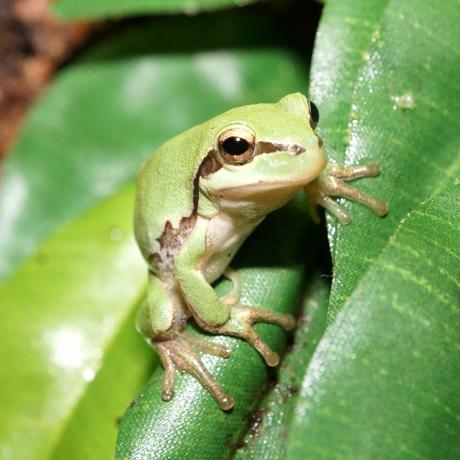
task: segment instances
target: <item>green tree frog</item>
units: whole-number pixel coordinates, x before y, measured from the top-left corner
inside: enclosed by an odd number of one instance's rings
[[[169,401],[173,396],[176,370],[189,373],[205,387],[223,411],[233,407],[233,399],[226,394],[201,361],[198,351],[226,358],[230,354],[225,347],[200,340],[186,331],[185,327],[191,316],[204,331],[241,338],[253,346],[269,366],[277,366],[280,358],[258,335],[253,328],[255,322],[273,323],[288,331],[294,328],[295,320],[293,316],[239,304],[240,283],[236,273],[229,268],[229,263],[244,241],[267,214],[282,206],[301,188],[307,193],[313,217],[317,220],[316,206],[323,206],[342,223],[348,223],[352,216],[330,197],[341,197],[361,203],[382,217],[387,211],[386,203],[370,197],[345,182],[361,177],[378,175],[378,164],[347,167],[329,163],[321,140],[314,131],[320,117],[316,106],[301,94],[286,95],[278,103],[249,105],[230,110],[167,141],[145,163],[138,175],[134,223],[136,239],[149,268],[147,297],[138,314],[137,327],[158,353],[165,371],[162,398]],[[232,280],[233,290],[221,299],[217,296],[211,284],[223,274]]]

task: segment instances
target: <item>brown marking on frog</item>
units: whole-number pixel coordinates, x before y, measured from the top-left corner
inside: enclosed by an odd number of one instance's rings
[[[156,239],[160,246],[160,250],[150,255],[149,259],[154,275],[171,273],[173,271],[174,267],[175,258],[182,247],[185,240],[192,230],[196,221],[196,214],[192,214],[191,216],[183,217],[180,222],[178,227],[174,228],[169,220],[166,223],[162,234]]]
[[[256,150],[257,154],[261,154],[265,153],[266,154],[286,151],[294,153],[296,155],[305,152],[304,148],[296,144],[284,144],[271,142],[261,141],[257,143]]]
[[[217,171],[222,167],[221,163],[218,162],[215,155],[217,153],[213,150],[211,150],[204,159],[201,164],[199,170],[199,176],[206,178],[208,176],[213,173]]]
[[[192,194],[193,200],[193,210],[190,216],[184,217],[180,220],[178,227],[174,228],[168,219],[165,224],[162,234],[156,239],[160,246],[160,250],[149,255],[149,260],[151,267],[151,272],[157,276],[172,273],[175,262],[175,258],[179,252],[185,240],[192,230],[196,222],[199,196],[199,179],[216,171],[222,167],[215,158],[214,151],[210,151],[200,165],[193,181],[193,190]]]

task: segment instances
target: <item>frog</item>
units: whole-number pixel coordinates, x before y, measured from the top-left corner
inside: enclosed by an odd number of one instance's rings
[[[240,303],[241,283],[237,272],[231,268],[230,263],[242,244],[267,215],[286,204],[298,192],[305,191],[313,220],[319,222],[318,207],[322,207],[342,224],[348,224],[353,216],[335,198],[344,198],[364,205],[378,216],[386,216],[388,209],[387,203],[369,196],[347,182],[363,177],[373,177],[379,175],[379,166],[376,162],[363,165],[345,166],[329,161],[322,140],[318,134],[319,111],[316,105],[301,93],[292,93],[273,103],[261,103],[234,108],[186,131],[165,142],[144,163],[137,177],[134,219],[135,238],[148,267],[147,295],[137,314],[136,327],[158,354],[164,370],[162,399],[169,402],[174,396],[174,386],[177,372],[190,374],[206,389],[222,410],[229,411],[234,405],[233,398],[225,392],[199,357],[202,353],[228,359],[230,353],[226,346],[205,340],[190,332],[186,326],[192,319],[199,328],[210,334],[231,336],[244,340],[258,352],[269,367],[278,366],[281,357],[257,334],[254,323],[269,323],[288,331],[294,329],[296,322],[294,316]],[[230,279],[232,286],[228,293],[219,298],[212,284],[222,276]]]

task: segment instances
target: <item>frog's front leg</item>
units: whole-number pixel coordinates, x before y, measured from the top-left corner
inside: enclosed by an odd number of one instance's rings
[[[139,311],[137,319],[137,328],[157,351],[165,371],[163,385],[162,400],[169,401],[174,397],[174,386],[176,371],[189,373],[205,387],[224,411],[233,407],[233,399],[226,394],[204,365],[197,353],[200,352],[224,358],[230,356],[227,348],[218,344],[208,342],[184,330],[188,316],[185,304],[174,280],[170,279],[159,279],[154,274],[149,274],[147,297]]]
[[[319,205],[325,208],[338,219],[341,224],[347,224],[351,221],[352,217],[350,212],[346,210],[330,197],[341,197],[361,204],[369,208],[378,216],[383,216],[387,214],[388,210],[388,206],[386,202],[372,198],[358,189],[347,184],[346,181],[354,180],[363,177],[376,177],[379,173],[379,166],[375,163],[348,167],[337,164],[329,163],[325,169],[318,178],[306,185],[304,189],[309,198],[310,212],[314,221],[319,222],[319,218],[316,207]]]
[[[269,366],[276,366],[279,362],[279,356],[258,336],[253,327],[254,323],[261,322],[275,324],[288,331],[295,327],[295,320],[293,316],[237,304],[230,306],[219,298],[212,287],[205,278],[202,270],[206,262],[206,221],[197,225],[180,252],[175,264],[175,275],[182,292],[197,323],[204,329],[212,333],[234,336],[245,340],[253,346],[262,356]]]

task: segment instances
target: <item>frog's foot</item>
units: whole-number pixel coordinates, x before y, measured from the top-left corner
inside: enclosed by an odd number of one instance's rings
[[[259,336],[253,328],[253,324],[261,322],[266,323],[275,324],[287,331],[292,330],[295,326],[295,320],[293,316],[288,314],[282,314],[261,309],[239,305],[231,307],[231,317],[224,325],[217,327],[210,328],[205,326],[206,329],[213,333],[234,336],[245,340],[253,346],[262,356],[267,364],[272,367],[277,366],[280,360],[279,355],[270,348]]]
[[[195,351],[200,351],[208,354],[225,358],[229,357],[229,352],[227,348],[218,344],[207,342],[191,334],[184,332],[169,340],[154,342],[154,346],[158,353],[162,362],[165,372],[163,384],[162,399],[169,402],[174,396],[174,386],[176,370],[188,373],[194,377],[211,395],[222,410],[228,410],[232,408],[234,403],[232,398],[226,394],[204,365]]]
[[[348,224],[352,218],[351,214],[330,197],[341,197],[361,204],[369,208],[378,216],[383,216],[387,214],[388,210],[388,206],[386,202],[372,198],[356,188],[345,183],[347,181],[354,180],[363,177],[376,177],[379,173],[379,166],[375,163],[348,167],[330,163],[319,177],[310,183],[304,188],[308,196],[310,205],[310,214],[315,222],[319,222],[320,219],[316,208],[318,205],[323,207],[336,217],[341,224]]]

